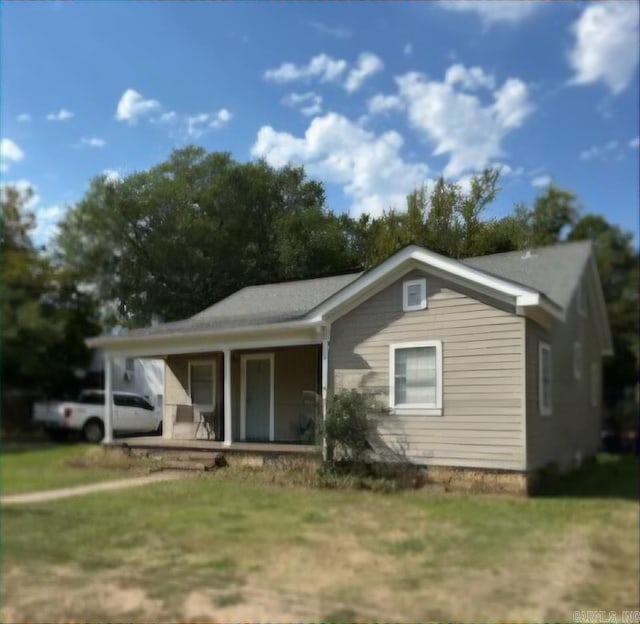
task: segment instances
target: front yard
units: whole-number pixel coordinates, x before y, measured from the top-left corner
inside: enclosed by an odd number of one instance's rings
[[[389,494],[348,490],[323,490],[260,484],[233,470],[161,484],[3,510],[2,620],[171,620],[278,621],[381,620],[392,621],[459,620],[572,620],[574,610],[637,610],[639,563],[637,485],[637,463],[632,456],[602,456],[598,462],[536,499],[521,499],[502,496],[475,496],[416,491]],[[7,486],[8,458],[4,458],[3,482]],[[30,484],[25,471],[21,483]]]

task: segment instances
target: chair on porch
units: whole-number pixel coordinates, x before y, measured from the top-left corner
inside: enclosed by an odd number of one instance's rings
[[[321,399],[320,395],[314,391],[303,391],[302,396],[302,406],[298,416],[298,422],[294,425],[296,440],[310,444],[314,444],[316,435],[316,421]]]
[[[220,440],[221,438],[221,424],[220,417],[216,409],[212,411],[200,412],[200,418],[195,433],[195,437],[198,438],[198,433],[201,427],[204,427],[207,439]]]

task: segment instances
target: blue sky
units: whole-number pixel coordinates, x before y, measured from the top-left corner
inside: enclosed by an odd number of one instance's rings
[[[404,208],[403,196],[414,187],[442,174],[464,185],[472,174],[491,164],[503,166],[502,194],[486,216],[506,215],[519,200],[529,203],[550,180],[577,193],[587,212],[601,213],[638,236],[638,97],[638,3],[628,2],[554,3],[521,2],[371,3],[2,3],[2,182],[35,187],[36,195],[30,203],[38,218],[37,243],[45,243],[68,206],[82,196],[92,176],[105,172],[115,178],[163,161],[173,148],[195,142],[209,150],[229,151],[241,162],[262,156],[275,165],[304,164],[311,176],[326,183],[329,206],[336,211],[380,213],[386,207]]]

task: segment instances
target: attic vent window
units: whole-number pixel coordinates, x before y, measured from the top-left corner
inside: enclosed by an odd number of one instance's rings
[[[419,278],[421,279],[408,280],[403,282],[403,311],[413,311],[427,309],[427,282],[426,278]]]

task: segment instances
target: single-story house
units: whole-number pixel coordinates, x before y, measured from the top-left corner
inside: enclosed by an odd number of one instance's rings
[[[372,394],[382,408],[372,415],[377,429],[376,444],[417,464],[529,472],[552,463],[567,465],[596,453],[600,436],[602,359],[613,351],[604,298],[590,242],[570,242],[542,248],[454,260],[417,246],[408,246],[368,272],[247,287],[186,320],[129,331],[126,335],[95,337],[87,344],[104,349],[107,356],[151,357],[164,359],[164,439],[217,439],[230,448],[250,442],[307,443],[315,414],[324,415],[328,398],[346,388]],[[107,422],[106,441],[112,439]]]

